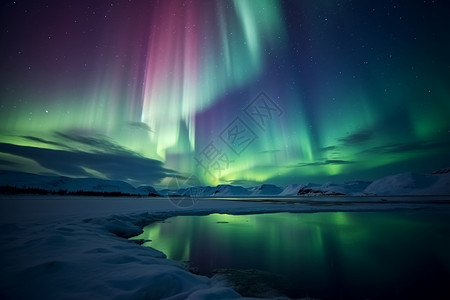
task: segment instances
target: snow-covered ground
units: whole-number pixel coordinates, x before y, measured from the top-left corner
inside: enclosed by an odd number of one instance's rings
[[[398,209],[441,208],[448,206],[439,202],[447,198],[361,197],[323,197],[310,199],[295,197],[263,198],[247,200],[232,199],[226,200],[201,198],[188,208],[175,207],[169,198],[111,198],[40,196],[1,196],[0,201],[0,299],[236,299],[241,297],[224,283],[190,273],[180,263],[168,260],[162,252],[146,247],[142,247],[126,238],[139,234],[143,225],[175,215],[200,215],[214,213],[240,214],[277,212],[357,211]]]

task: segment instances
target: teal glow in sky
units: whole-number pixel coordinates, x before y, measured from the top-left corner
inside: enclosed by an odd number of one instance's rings
[[[278,184],[372,179],[403,171],[428,172],[450,164],[450,52],[449,22],[446,13],[450,7],[445,1],[424,1],[412,3],[401,1],[313,1],[238,0],[232,1],[170,1],[97,1],[90,3],[55,1],[5,1],[1,5],[0,158],[0,169],[72,176],[91,176],[164,186],[174,177],[196,178],[203,184],[229,183],[251,185],[267,182]]]

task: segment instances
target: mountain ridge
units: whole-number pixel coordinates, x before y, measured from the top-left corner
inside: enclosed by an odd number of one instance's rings
[[[56,176],[42,175],[13,171],[0,171],[0,192],[4,194],[11,193],[36,193],[93,195],[144,196],[189,197],[215,197],[238,196],[247,197],[272,196],[384,196],[437,195],[450,195],[450,168],[445,168],[426,174],[417,174],[409,172],[386,176],[370,182],[366,181],[350,181],[340,184],[330,182],[322,184],[313,183],[299,184],[292,184],[282,187],[265,183],[258,186],[246,188],[238,185],[222,184],[215,187],[207,186],[184,187],[176,189],[164,189],[158,190],[149,184],[135,187],[125,181],[96,178],[75,178],[63,176]]]

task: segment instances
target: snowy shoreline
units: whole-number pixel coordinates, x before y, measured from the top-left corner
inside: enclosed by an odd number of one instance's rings
[[[138,235],[144,226],[152,222],[180,215],[207,215],[212,213],[233,214],[251,214],[285,212],[300,213],[350,211],[382,211],[404,209],[450,209],[450,197],[316,197],[312,198],[272,197],[251,198],[244,202],[242,198],[210,199],[198,198],[192,207],[178,209],[168,198],[117,198],[37,196],[3,196],[0,199],[1,268],[0,299],[78,299],[82,298],[117,299],[236,299],[241,297],[230,288],[209,278],[189,273],[181,263],[166,259],[164,254],[151,248],[141,246],[127,238]]]

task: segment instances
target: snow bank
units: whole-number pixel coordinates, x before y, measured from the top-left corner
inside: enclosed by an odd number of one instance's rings
[[[108,208],[108,201],[98,199],[100,205],[94,208],[102,210],[96,212],[89,208],[89,202],[67,197],[53,201],[68,202],[76,201],[80,209],[75,217],[57,218],[58,212],[54,211],[52,217],[42,209],[45,218],[29,215],[25,218],[39,219],[37,223],[11,222],[12,217],[2,219],[0,226],[0,259],[2,271],[0,277],[0,299],[235,299],[241,297],[234,290],[208,278],[187,272],[182,264],[167,259],[163,253],[154,249],[141,246],[137,243],[126,239],[142,232],[142,226],[170,215],[163,212],[153,214],[143,213],[116,214],[105,217],[96,217],[82,218],[81,214],[94,215],[102,215]],[[18,209],[10,214],[20,214],[16,219],[21,219],[20,208],[10,201],[1,199],[2,208]],[[163,202],[139,202],[139,206],[145,205],[151,207],[167,208],[167,199]],[[28,201],[21,197],[18,201],[34,207],[39,211],[40,199],[34,198]],[[71,212],[61,211],[62,216]],[[121,201],[130,203],[125,198]],[[75,203],[68,203],[69,208]],[[84,209],[80,207],[86,205]]]

